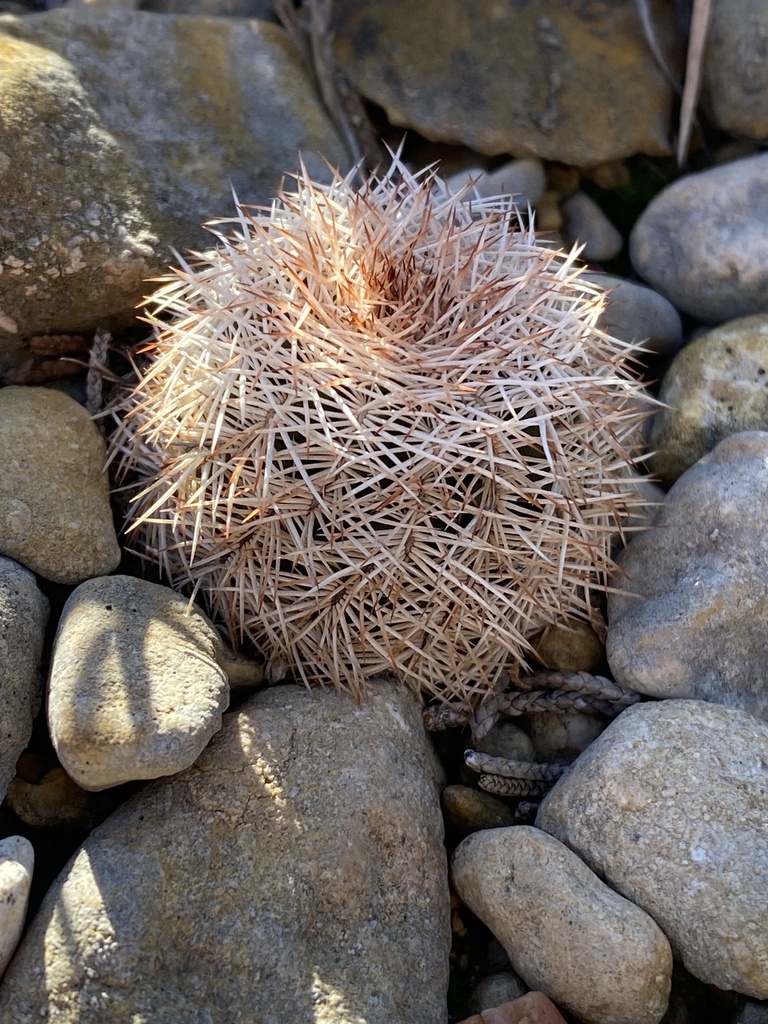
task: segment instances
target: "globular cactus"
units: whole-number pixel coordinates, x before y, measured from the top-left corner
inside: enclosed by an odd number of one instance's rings
[[[391,669],[425,695],[453,697],[473,706],[496,687],[506,666],[525,663],[534,631],[567,617],[590,618],[611,567],[611,541],[641,503],[634,481],[643,404],[630,365],[635,350],[598,330],[603,290],[582,278],[576,257],[543,247],[520,221],[510,197],[477,200],[466,190],[453,195],[432,171],[413,176],[396,158],[387,172],[355,186],[350,176],[320,186],[299,172],[294,190],[282,189],[270,208],[239,208],[230,235],[218,229],[218,246],[177,270],[148,302],[156,334],[135,389],[116,404],[119,424],[110,444],[118,482],[134,489],[127,517],[134,548],[157,564],[173,586],[198,596],[235,645],[247,638],[266,656],[276,677],[288,668],[307,682],[328,681],[359,695],[368,676]]]

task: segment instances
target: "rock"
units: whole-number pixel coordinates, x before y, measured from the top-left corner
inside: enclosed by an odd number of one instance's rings
[[[768,209],[768,152],[695,174],[686,175],[666,188],[651,201],[635,224],[630,237],[630,257],[635,270],[653,287],[664,295],[679,309],[702,321],[713,324],[768,310]]]
[[[623,238],[596,202],[584,192],[578,191],[564,199],[562,205],[564,220],[563,233],[570,244],[582,246],[581,258],[587,262],[605,262],[618,256],[623,246]]]
[[[106,454],[104,442],[86,410],[69,396],[44,388],[12,386],[0,389],[0,432],[4,440],[0,452],[0,551],[52,582],[74,585],[90,577],[112,572],[122,557],[115,533],[109,499],[109,483],[104,469]]]
[[[477,1015],[467,1019],[459,1024],[565,1024],[565,1020],[552,1002],[541,992],[530,992],[519,998],[486,1010]]]
[[[537,159],[522,159],[509,162],[490,172],[476,166],[451,175],[446,181],[453,193],[469,184],[473,184],[474,190],[481,198],[488,198],[500,195],[515,195],[520,208],[524,210],[529,203],[532,207],[543,195],[546,185],[546,175],[541,161]]]
[[[648,465],[668,487],[686,470],[729,435],[744,431],[768,429],[768,314],[759,314],[732,321],[697,338],[680,351],[665,374],[659,397],[667,406],[655,415],[648,446],[655,452]]]
[[[654,520],[666,500],[666,492],[657,484],[646,478],[640,478],[637,482],[637,490],[645,502],[629,519],[625,533],[628,540],[652,526]]]
[[[443,806],[447,818],[456,827],[465,833],[486,829],[514,825],[515,815],[509,803],[488,793],[464,785],[450,785],[442,793]]]
[[[535,657],[546,669],[561,671],[593,671],[603,656],[605,648],[589,623],[571,619],[560,624],[547,627],[531,640]]]
[[[671,981],[672,957],[667,939],[647,914],[611,890],[571,850],[536,827],[522,826],[475,833],[460,843],[452,859],[452,882],[459,896],[490,929],[504,947],[515,970],[531,988],[539,989],[585,1024],[658,1024],[666,1010]]]
[[[69,826],[90,829],[95,825],[98,810],[93,803],[93,797],[76,784],[60,766],[47,772],[38,782],[33,783],[17,776],[9,784],[6,798],[10,810],[25,824],[33,828],[58,828]]]
[[[680,315],[672,304],[657,291],[617,276],[602,274],[586,274],[584,278],[609,289],[604,312],[600,316],[598,327],[623,342],[640,343],[653,355],[670,356],[678,351],[682,342],[682,327]]]
[[[0,840],[0,977],[4,974],[21,936],[25,920],[34,864],[34,849],[27,839],[19,836],[13,836]]]
[[[384,107],[392,124],[414,128],[431,140],[463,144],[483,154],[513,153],[586,166],[643,152],[660,156],[669,152],[668,134],[672,92],[651,56],[634,0],[618,0],[595,9],[545,0],[490,6],[477,0],[433,0],[415,6],[407,0],[335,0],[333,19],[336,60],[360,94]],[[662,6],[654,14],[654,27],[663,48],[675,60],[681,56],[679,32],[672,11]]]
[[[636,705],[621,714],[563,776],[541,803],[535,824],[568,845],[621,894],[644,909],[662,929],[689,972],[706,982],[759,998],[768,998],[768,783],[768,724],[742,712],[696,700],[670,700]]]
[[[768,1004],[765,1002],[757,1002],[749,1000],[742,1004],[733,1016],[729,1019],[729,1024],[768,1024]]]
[[[48,893],[0,988],[0,1019],[6,1024],[36,1024],[43,1018],[88,1024],[140,1019],[157,1024],[204,1021],[256,1023],[322,1020],[330,1024],[441,1024],[445,1019],[450,936],[448,891],[438,792],[442,773],[422,727],[419,703],[406,688],[387,681],[376,684],[362,707],[347,695],[283,685],[255,695],[226,722],[197,763],[185,772],[150,784],[92,833]]]
[[[333,163],[345,163],[344,151],[310,84],[300,59],[282,28],[254,20],[201,18],[81,7],[19,18],[0,17],[0,170],[4,199],[3,237],[0,246],[3,288],[0,334],[13,348],[24,336],[125,325],[134,321],[134,307],[147,292],[146,279],[164,270],[171,258],[171,245],[179,251],[213,244],[212,236],[201,227],[204,222],[233,215],[232,187],[244,203],[269,201],[283,174],[296,169],[298,150],[318,174],[329,173],[317,152]],[[152,68],[152,74],[136,74],[140,67]]]
[[[501,719],[493,725],[489,732],[478,741],[475,749],[491,755],[511,760],[530,761],[535,760],[534,749],[530,737],[517,725],[512,722]]]
[[[527,986],[513,971],[503,971],[487,976],[480,981],[473,991],[469,1001],[469,1013],[477,1014],[518,999],[527,993]]]
[[[594,741],[606,727],[606,721],[601,715],[572,711],[559,713],[533,714],[524,717],[525,726],[534,748],[533,760],[547,763],[562,764],[570,763]]]
[[[616,682],[653,697],[703,699],[741,709],[768,720],[768,693],[765,686],[765,651],[768,644],[768,622],[765,611],[765,581],[768,570],[768,537],[763,525],[768,494],[768,432],[749,432],[731,436],[687,471],[671,489],[651,528],[633,538],[618,560],[620,571],[614,576],[608,598],[607,656]]]
[[[566,248],[565,242],[559,234],[563,223],[563,218],[560,206],[560,194],[552,189],[547,189],[536,204],[535,213],[535,226],[537,233],[541,233],[538,238],[539,243],[554,249]]]
[[[0,656],[2,660],[2,684],[0,688],[0,719],[3,725],[0,735],[0,799],[4,798],[9,782],[14,776],[16,763],[31,737],[33,720],[39,709],[41,698],[41,687],[38,675],[48,614],[48,601],[39,591],[33,574],[10,560],[0,556]]]
[[[726,4],[713,3],[707,34],[707,43],[703,71],[703,78],[706,91],[708,112],[715,125],[731,134],[763,140],[768,136],[768,72],[766,68],[765,56],[768,45],[768,12],[762,0],[731,0]]]
[[[275,21],[273,5],[270,0],[141,0],[141,9],[145,11],[153,11],[164,14],[177,15],[190,15],[210,17],[237,17],[258,19],[264,21]]]
[[[52,742],[64,769],[84,790],[97,791],[132,780],[151,779],[178,772],[192,765],[219,727],[229,700],[229,681],[215,659],[221,642],[215,628],[196,607],[164,586],[126,576],[114,576],[85,582],[72,593],[62,613],[53,649],[48,696],[48,720]]]

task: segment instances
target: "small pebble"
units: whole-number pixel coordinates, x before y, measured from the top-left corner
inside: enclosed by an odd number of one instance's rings
[[[622,236],[597,204],[586,193],[578,191],[567,197],[562,203],[564,236],[572,244],[582,246],[581,258],[585,261],[601,263],[615,258],[621,251],[623,244]]]
[[[468,1008],[471,1013],[478,1014],[484,1011],[518,999],[527,993],[528,989],[524,982],[513,971],[503,971],[488,976],[482,979],[474,989],[470,998]]]
[[[456,191],[472,182],[476,193],[482,198],[493,197],[500,195],[513,195],[521,209],[525,210],[526,206],[536,204],[542,195],[546,186],[546,178],[543,166],[540,160],[531,158],[512,161],[492,171],[486,171],[475,166],[452,175],[446,181],[452,191]]]

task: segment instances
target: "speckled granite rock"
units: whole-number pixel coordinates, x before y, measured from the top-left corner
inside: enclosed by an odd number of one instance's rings
[[[5,1024],[38,1024],[43,1017],[61,1024],[119,1024],[127,1020],[167,1024],[205,1020],[219,1024],[283,1024],[313,1020],[336,1024],[444,1024],[450,939],[449,902],[438,792],[441,772],[423,728],[418,702],[407,689],[387,681],[374,685],[363,707],[347,696],[284,685],[257,695],[231,716],[195,765],[181,774],[149,784],[89,837],[49,892],[0,987],[0,1019]]]
[[[137,779],[152,779],[183,770],[193,763],[219,728],[229,701],[229,683],[215,656],[222,643],[214,627],[197,608],[165,586],[126,576],[112,576],[84,582],[71,594],[62,613],[54,645],[49,682],[47,708],[50,735],[61,764],[82,789],[96,791]]]
[[[689,972],[709,983],[765,1000],[768,993],[768,724],[745,713],[696,700],[672,701],[634,705],[617,718],[552,789],[542,803],[535,824],[568,845],[621,894],[644,909],[662,929]]]
[[[688,174],[667,187],[652,200],[635,224],[630,237],[630,257],[637,272],[653,287],[664,295],[680,310],[702,321],[715,324],[768,309],[768,152],[694,174]]]
[[[459,896],[491,930],[504,947],[515,970],[531,988],[539,989],[586,1024],[658,1024],[667,1007],[673,959],[667,939],[647,914],[611,890],[570,849],[537,828],[520,826],[474,833],[460,844],[452,859],[452,882]]]
[[[668,487],[687,469],[729,435],[744,431],[768,429],[768,314],[758,314],[729,322],[697,338],[680,351],[665,374],[659,397],[668,407],[656,413],[648,444],[654,453],[648,466]]]
[[[82,8],[60,9],[21,18],[0,16],[0,174],[4,200],[3,233],[0,241],[3,293],[0,303],[0,347],[39,332],[63,332],[96,326],[118,327],[134,320],[134,307],[147,292],[146,279],[168,266],[171,245],[180,250],[211,245],[212,237],[200,227],[204,221],[233,215],[232,186],[242,202],[267,202],[284,173],[296,170],[299,149],[319,175],[328,170],[316,153],[321,152],[333,163],[345,161],[344,151],[285,32],[277,26],[255,21]]]
[[[607,658],[618,683],[654,697],[699,698],[736,707],[768,720],[768,691],[765,684],[765,653],[768,643],[765,582],[768,575],[768,535],[765,528],[765,511],[768,504],[768,432],[746,432],[729,437],[687,471],[671,489],[651,528],[633,538],[618,560],[621,571],[614,576],[608,599]]]
[[[479,0],[433,0],[415,5],[406,0],[337,0],[334,4],[335,55],[343,71],[362,94],[384,107],[392,124],[415,128],[429,139],[464,144],[484,154],[512,153],[518,156],[536,156],[585,166],[642,152],[659,155],[667,153],[672,92],[650,53],[634,0],[618,0],[595,9],[548,0],[490,5]],[[680,38],[672,11],[662,5],[654,10],[654,28],[673,63],[681,56]]]
[[[0,656],[2,660],[2,680],[0,694],[0,798],[4,798],[8,784],[14,776],[16,762],[30,739],[33,721],[41,703],[42,689],[38,674],[43,648],[44,636],[48,615],[48,601],[39,591],[33,574],[9,559],[0,556]]]
[[[55,583],[75,584],[94,576],[109,573],[117,567],[121,556],[114,528],[110,505],[104,441],[86,410],[69,396],[46,388],[6,387],[0,390],[0,431],[3,441],[0,451],[0,552]]]

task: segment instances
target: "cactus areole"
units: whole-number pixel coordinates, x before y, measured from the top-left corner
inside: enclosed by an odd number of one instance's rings
[[[532,633],[565,617],[590,618],[611,567],[611,541],[639,506],[634,465],[645,404],[630,368],[636,350],[597,329],[604,291],[583,278],[575,255],[546,249],[520,220],[510,196],[481,201],[466,189],[453,195],[432,170],[413,176],[396,157],[388,171],[356,185],[351,177],[315,184],[303,170],[269,207],[239,208],[233,221],[216,222],[217,247],[184,262],[146,303],[156,332],[134,390],[118,401],[110,455],[118,484],[130,492],[127,527],[130,546],[159,566],[172,586],[197,596],[234,644],[252,640],[278,675],[288,669],[307,682],[330,682],[359,696],[371,674],[392,670],[425,695],[455,698],[474,706],[497,688],[503,669],[526,663]]]

